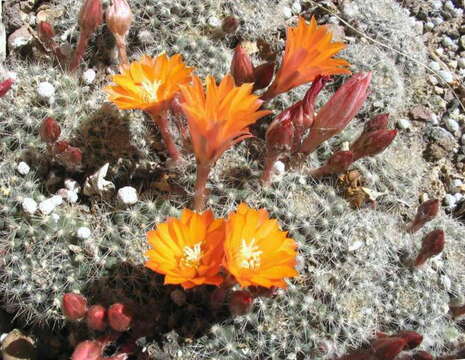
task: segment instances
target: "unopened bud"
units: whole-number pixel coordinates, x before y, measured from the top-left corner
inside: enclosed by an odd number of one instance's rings
[[[277,151],[279,152],[290,151],[293,141],[294,131],[294,126],[291,117],[292,115],[291,110],[287,109],[275,118],[268,128],[266,134],[266,145],[267,151],[273,152]]]
[[[388,124],[389,116],[388,112],[384,114],[380,114],[376,116],[365,124],[363,132],[367,133],[378,130],[386,129]]]
[[[232,315],[237,316],[246,314],[251,311],[253,304],[253,298],[251,294],[247,291],[243,290],[235,291],[230,295],[229,304],[229,309]]]
[[[302,101],[302,104],[304,112],[303,124],[302,125],[304,130],[310,128],[313,123],[315,115],[314,112],[316,99],[319,94],[326,84],[330,79],[330,76],[319,76],[313,81],[311,86],[306,93]]]
[[[56,155],[62,154],[64,152],[70,147],[69,143],[67,141],[61,140],[63,141],[58,141],[54,143],[53,149],[53,153]]]
[[[46,117],[42,122],[39,132],[42,141],[46,142],[47,143],[53,143],[57,141],[61,133],[61,128],[57,121],[50,117]]]
[[[80,11],[79,17],[79,21],[80,31],[88,36],[94,32],[103,22],[103,12],[101,0],[84,0],[83,4]]]
[[[87,340],[78,344],[73,353],[71,360],[97,360],[101,358],[102,354],[102,346],[99,342]]]
[[[64,314],[67,319],[72,320],[78,320],[82,318],[86,315],[88,309],[87,306],[87,299],[81,295],[73,293],[67,293],[63,296],[62,303],[62,309]]]
[[[0,97],[3,97],[11,88],[14,82],[12,79],[8,79],[1,82],[0,83]]]
[[[107,25],[110,30],[114,35],[118,35],[124,38],[128,33],[132,23],[133,19],[133,15],[129,5],[126,0],[112,0],[112,4],[110,5],[106,11],[106,21]]]
[[[114,303],[116,304],[111,305],[108,311],[108,321],[111,328],[116,331],[121,332],[127,331],[130,328],[132,320],[132,315],[128,309],[128,307],[123,304],[119,303]]]
[[[54,38],[55,34],[55,32],[53,26],[49,23],[43,21],[39,23],[38,28],[38,33],[40,40],[47,44]]]
[[[76,147],[70,146],[68,146],[65,151],[60,154],[60,161],[67,167],[72,169],[76,169],[79,168],[82,162],[82,153],[80,149]]]
[[[425,236],[422,241],[422,246],[418,255],[414,263],[414,266],[419,266],[423,264],[430,258],[439,254],[443,251],[445,243],[445,235],[443,230],[434,230]]]
[[[408,227],[408,232],[413,233],[417,231],[427,223],[435,218],[439,212],[440,202],[437,198],[423,202],[418,208],[416,215],[414,219]]]
[[[254,91],[266,88],[271,82],[272,81],[274,72],[275,64],[274,62],[269,62],[261,65],[255,68],[254,69],[254,76],[255,80],[254,87],[253,86]]]
[[[106,326],[107,326],[106,319],[106,310],[103,306],[99,305],[94,305],[89,308],[89,309],[86,316],[86,322],[88,327],[94,330],[101,331],[105,330]]]
[[[407,343],[405,339],[398,337],[385,337],[387,338],[382,338],[375,341],[373,345],[373,350],[376,360],[392,360],[404,349]]]
[[[350,151],[338,151],[330,157],[325,165],[317,169],[311,170],[310,173],[311,176],[316,178],[318,177],[331,175],[338,174],[345,172],[354,161],[354,154]]]
[[[233,16],[228,16],[223,20],[222,24],[222,28],[223,32],[230,34],[236,32],[240,24],[239,19]]]
[[[406,344],[406,349],[413,349],[420,345],[423,340],[423,336],[420,334],[414,331],[401,331],[395,336],[402,338],[406,341],[407,345]]]
[[[397,134],[397,130],[380,129],[382,130],[377,130],[367,133],[362,133],[358,139],[352,145],[350,149],[354,154],[354,161],[364,157],[377,155],[386,149],[393,141]]]
[[[255,81],[254,68],[250,57],[245,50],[241,45],[237,45],[234,51],[234,54],[232,59],[230,72],[234,79],[237,86],[239,86],[245,83],[252,83]]]

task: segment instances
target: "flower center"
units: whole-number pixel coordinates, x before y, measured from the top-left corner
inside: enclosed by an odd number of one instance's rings
[[[191,247],[185,246],[183,249],[183,253],[184,255],[181,261],[181,262],[184,266],[192,268],[196,268],[198,267],[203,254],[202,250],[201,249],[201,243],[199,243]]]
[[[240,255],[240,267],[250,269],[255,269],[260,266],[260,257],[263,252],[258,249],[260,249],[256,244],[256,240],[252,239],[248,244],[243,238],[239,253]]]
[[[157,102],[158,98],[157,94],[159,88],[162,82],[158,80],[150,81],[146,79],[140,84],[144,92],[143,97],[145,102]]]

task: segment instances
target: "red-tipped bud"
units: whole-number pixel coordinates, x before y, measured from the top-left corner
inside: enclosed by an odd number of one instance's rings
[[[223,32],[228,33],[234,33],[238,28],[240,24],[239,19],[233,16],[228,16],[223,20],[222,24],[222,28]]]
[[[434,230],[425,236],[422,241],[422,246],[418,255],[415,261],[414,266],[419,266],[423,264],[430,258],[439,254],[443,251],[445,243],[445,235],[443,230]]]
[[[87,305],[87,299],[81,295],[73,293],[67,293],[63,296],[62,303],[62,310],[66,318],[70,320],[78,320],[84,318],[88,310]]]
[[[387,129],[388,122],[389,118],[389,113],[384,113],[386,114],[380,114],[376,116],[365,124],[363,132],[367,133],[378,130]]]
[[[234,51],[234,54],[232,59],[230,72],[234,79],[237,86],[241,85],[245,83],[252,83],[255,81],[254,68],[250,57],[245,50],[241,45],[237,45]]]
[[[40,40],[46,43],[50,43],[54,37],[56,35],[53,27],[50,23],[42,21],[41,21],[38,26],[38,33]]]
[[[338,174],[345,172],[354,161],[354,154],[350,151],[340,151],[335,153],[330,157],[325,165],[317,169],[310,171],[310,175],[315,178],[323,176]]]
[[[71,360],[97,360],[101,359],[102,353],[102,344],[97,341],[92,341],[88,340],[78,344],[73,353]]]
[[[450,306],[450,312],[454,319],[458,319],[465,318],[465,305],[461,305],[463,306]]]
[[[423,339],[423,336],[413,331],[402,331],[397,334],[396,337],[400,337],[402,338],[406,341],[407,345],[406,344],[406,349],[411,349],[415,348],[420,345]]]
[[[70,146],[68,146],[66,150],[62,153],[60,155],[60,159],[63,164],[67,167],[72,168],[77,168],[81,165],[82,161],[82,153],[80,149],[76,147]]]
[[[259,66],[254,69],[254,75],[255,81],[253,89],[255,90],[259,90],[265,88],[270,84],[273,77],[274,72],[275,64],[274,62],[268,62],[270,63],[265,63]]]
[[[313,124],[314,119],[315,115],[315,102],[317,97],[326,84],[331,78],[327,76],[318,76],[313,82],[311,86],[305,95],[302,101],[303,111],[304,109],[304,116],[302,125],[304,130],[310,128]]]
[[[1,82],[0,83],[0,97],[3,97],[11,88],[14,82],[13,79],[8,79]]]
[[[66,151],[70,146],[68,142],[66,141],[58,141],[54,144],[53,149],[53,151],[55,155],[58,155]]]
[[[282,152],[289,151],[292,147],[294,136],[294,126],[292,120],[292,114],[290,109],[286,109],[286,110],[277,116],[269,126],[266,133],[266,145],[267,151],[272,152]]]
[[[413,359],[416,360],[432,360],[434,359],[432,355],[425,351],[419,351],[414,354],[413,355]]]
[[[380,153],[386,149],[393,141],[397,134],[397,130],[382,129],[366,133],[362,133],[360,137],[353,143],[350,149],[354,154],[354,162],[362,157],[373,156]]]
[[[413,233],[417,231],[427,223],[435,218],[439,212],[440,202],[437,198],[423,202],[418,208],[416,215],[414,219],[408,227],[408,232]]]
[[[342,85],[324,106],[320,110],[314,120],[310,133],[301,146],[301,152],[306,153],[311,153],[323,142],[342,131],[360,110],[368,94],[368,89],[372,75],[371,73],[359,73],[354,75]]]
[[[132,320],[132,315],[127,306],[123,304],[119,303],[114,303],[116,304],[111,305],[108,311],[108,321],[111,328],[119,332],[123,332],[129,330]]]
[[[47,143],[53,143],[57,141],[61,133],[61,128],[57,121],[50,117],[46,117],[42,122],[39,132],[42,141],[46,142]]]
[[[106,326],[107,326],[106,319],[106,310],[103,306],[99,305],[94,305],[89,308],[89,309],[87,313],[86,320],[87,326],[92,329],[94,330],[101,331],[105,330]]]
[[[230,295],[229,304],[229,309],[232,315],[237,316],[246,314],[251,311],[253,304],[253,298],[251,294],[247,291],[243,290],[235,291]]]
[[[79,23],[80,29],[82,33],[88,36],[94,32],[103,22],[103,10],[101,0],[84,0],[83,4],[80,11],[79,18]]]
[[[111,32],[115,35],[118,35],[124,38],[128,33],[132,23],[133,19],[133,14],[127,1],[125,0],[112,0],[112,4],[107,8],[106,13],[106,23]]]
[[[382,338],[375,341],[373,345],[373,351],[374,355],[377,360],[392,360],[405,348],[406,344],[406,340],[400,337],[388,337],[386,338]]]

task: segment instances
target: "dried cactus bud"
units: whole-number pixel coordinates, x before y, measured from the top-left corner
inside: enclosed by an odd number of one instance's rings
[[[246,314],[251,311],[253,304],[253,298],[251,294],[247,291],[243,290],[238,290],[240,291],[235,291],[230,295],[229,304],[228,304],[231,315],[238,316]]]
[[[414,331],[401,331],[395,336],[403,338],[406,341],[407,345],[406,344],[406,349],[413,349],[420,345],[423,340],[423,336],[420,334]]]
[[[97,341],[92,341],[88,340],[82,342],[78,344],[73,353],[71,360],[97,360],[101,359],[102,353],[102,344]]]
[[[101,0],[84,0],[83,4],[80,11],[79,18],[79,24],[81,33],[88,36],[94,32],[103,22],[103,10]]]
[[[432,355],[425,351],[419,351],[414,354],[413,355],[413,359],[416,360],[432,360],[434,359]]]
[[[49,23],[43,21],[39,23],[38,28],[38,33],[40,40],[47,44],[51,42],[55,35],[56,35],[53,26]]]
[[[400,337],[386,337],[384,338],[378,339],[374,342],[372,346],[374,355],[377,360],[393,360],[405,347],[407,343],[406,340]]]
[[[255,80],[254,87],[253,86],[254,91],[266,88],[271,82],[272,81],[274,72],[275,64],[274,62],[269,62],[261,65],[255,68],[254,69],[254,76]]]
[[[445,235],[443,230],[434,230],[425,236],[422,241],[422,246],[418,255],[414,262],[414,266],[419,266],[423,264],[430,258],[439,254],[443,251],[445,243]]]
[[[55,143],[58,139],[61,133],[61,128],[57,121],[50,117],[46,117],[42,122],[39,132],[42,141],[43,141],[47,143]]]
[[[111,32],[116,36],[118,35],[124,38],[128,33],[132,23],[133,19],[133,14],[127,1],[125,0],[112,0],[112,4],[107,9],[105,15],[106,23]]]
[[[103,331],[107,327],[106,318],[106,310],[103,306],[99,305],[94,305],[89,308],[86,316],[86,320],[87,326],[91,329],[99,331]]]
[[[14,82],[12,79],[8,79],[1,82],[0,83],[0,97],[3,97],[11,88]]]
[[[87,304],[87,299],[81,295],[73,293],[67,293],[63,296],[62,303],[62,310],[66,318],[70,320],[78,320],[83,318],[86,314],[88,309]]]
[[[231,64],[230,72],[234,79],[237,86],[239,86],[245,83],[252,83],[255,81],[254,68],[250,57],[245,50],[241,45],[237,45],[235,49]]]
[[[364,157],[377,155],[386,149],[393,141],[397,134],[397,130],[382,129],[366,133],[362,133],[358,139],[351,145],[350,149],[354,154],[354,161]]]
[[[376,116],[365,124],[363,132],[367,133],[378,130],[386,129],[388,124],[389,115],[390,114],[386,113],[384,114],[380,114]]]
[[[132,315],[128,309],[128,307],[123,304],[119,303],[114,303],[116,304],[111,305],[108,311],[108,320],[110,327],[114,330],[119,332],[123,332],[129,330],[132,320]]]
[[[223,32],[230,34],[236,32],[240,25],[240,20],[233,16],[228,16],[224,18],[222,24],[222,28]]]
[[[437,198],[423,202],[418,208],[416,215],[414,219],[408,227],[408,232],[413,233],[417,231],[427,223],[435,218],[439,212],[440,202]]]

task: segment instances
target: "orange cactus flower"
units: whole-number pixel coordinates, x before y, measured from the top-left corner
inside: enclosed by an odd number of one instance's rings
[[[158,225],[156,230],[149,231],[146,237],[151,247],[146,253],[147,259],[145,266],[158,273],[165,275],[165,284],[181,284],[184,289],[188,289],[198,285],[207,284],[220,285],[224,279],[219,275],[223,257],[224,219],[215,219],[211,209],[200,214],[184,209],[179,219],[170,218],[164,223]]]
[[[286,288],[284,278],[295,277],[299,273],[295,270],[296,260],[296,242],[292,239],[287,237],[287,233],[281,230],[275,219],[269,219],[268,212],[264,209],[257,210],[250,208],[247,204],[243,203],[238,206],[237,211],[229,216],[226,222],[224,251],[225,255],[224,267],[233,275],[238,283],[244,287],[250,286],[275,287]]]
[[[350,64],[346,60],[333,58],[331,57],[346,47],[345,43],[337,42],[332,42],[332,34],[326,26],[318,26],[313,16],[309,24],[300,16],[296,27],[288,27],[287,32],[285,50],[281,65],[271,86],[262,97],[264,100],[268,100],[279,94],[306,83],[313,81],[317,76],[322,75],[351,74],[347,68]]]
[[[165,53],[153,58],[145,55],[141,59],[130,64],[121,66],[121,74],[114,75],[112,80],[116,84],[108,86],[104,89],[109,96],[109,100],[116,104],[121,109],[139,109],[144,110],[152,114],[157,114],[167,109],[170,102],[178,91],[181,85],[189,83],[191,79],[192,68],[185,65],[182,60],[181,55],[177,54],[169,58]]]

